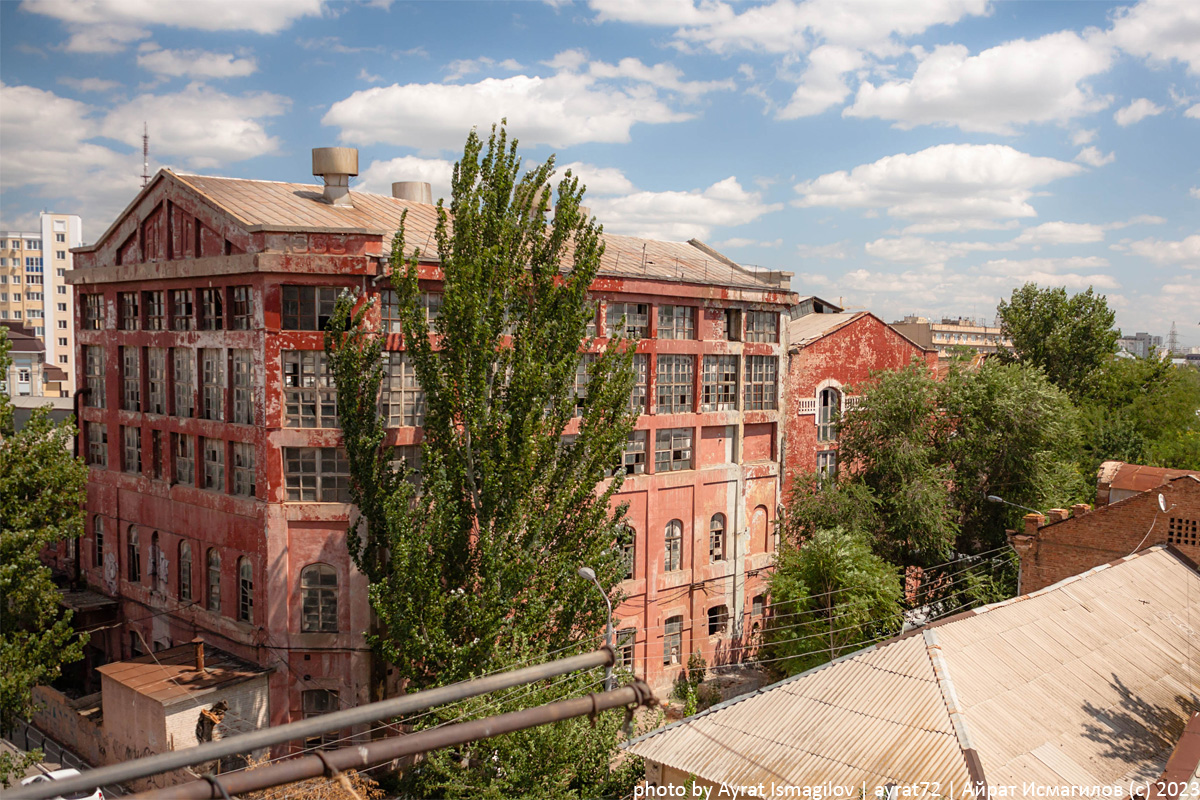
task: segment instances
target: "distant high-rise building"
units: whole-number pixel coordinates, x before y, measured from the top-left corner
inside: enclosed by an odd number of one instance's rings
[[[1138,332],[1131,336],[1120,337],[1117,341],[1117,346],[1131,355],[1141,358],[1148,358],[1154,350],[1161,350],[1164,339],[1160,336],[1154,336],[1146,332]]]

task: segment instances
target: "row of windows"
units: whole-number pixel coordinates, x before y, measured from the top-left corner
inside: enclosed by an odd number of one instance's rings
[[[338,605],[339,585],[336,570],[328,564],[316,563],[305,567],[300,574],[301,609],[300,628],[302,632],[335,633],[339,631]],[[219,549],[210,547],[204,552],[202,596],[195,593],[193,579],[194,559],[192,542],[185,539],[178,543],[176,563],[175,588],[180,603],[200,603],[210,612],[221,613],[222,558]],[[143,572],[140,533],[138,525],[130,525],[126,537],[126,579],[132,583],[141,583],[145,574],[153,590],[165,592],[169,577],[169,560],[159,544],[159,532],[152,532],[150,542],[148,571]],[[254,622],[254,589],[253,566],[249,557],[241,556],[236,563],[237,593],[236,619],[250,623]],[[106,553],[105,518],[96,514],[93,520],[94,566],[102,569]]]
[[[251,328],[253,317],[252,289],[248,286],[121,292],[117,295],[117,326],[118,330],[179,331],[202,330],[247,330]],[[104,295],[95,294],[80,294],[82,330],[104,330],[106,326]]]
[[[155,479],[243,497],[256,497],[255,447],[253,443],[233,442],[218,439],[171,432],[168,440],[163,431],[133,426],[120,426],[120,469],[127,473],[141,475],[146,471],[143,462],[143,431],[148,430],[150,441],[150,476]],[[99,468],[107,468],[109,463],[108,429],[104,423],[85,422],[87,464]],[[164,446],[169,444],[170,450],[164,453]],[[226,464],[232,467],[227,475]]]
[[[718,340],[777,343],[779,339],[779,316],[777,312],[733,309],[716,309],[709,312],[719,315],[715,325]],[[607,304],[604,315],[605,331],[608,335],[637,339],[650,338],[652,306],[646,303],[629,303],[613,302]],[[697,307],[680,305],[658,305],[657,310],[657,324],[654,331],[658,339],[688,340],[697,338],[696,325]],[[594,336],[600,332],[593,321],[588,328],[589,335]]]
[[[682,664],[684,619],[682,614],[665,619],[663,629],[663,665],[668,666]],[[723,635],[728,631],[730,622],[729,608],[723,604],[717,604],[707,609],[707,632],[709,636]],[[623,629],[617,632],[617,648],[622,667],[633,663],[633,657],[636,629]],[[765,595],[758,595],[753,599],[752,616],[758,617],[764,615],[766,604]]]

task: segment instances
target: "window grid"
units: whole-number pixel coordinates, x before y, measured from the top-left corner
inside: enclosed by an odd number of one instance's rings
[[[1200,522],[1194,519],[1177,518],[1171,517],[1168,522],[1168,534],[1167,539],[1168,543],[1193,547],[1200,546]]]
[[[763,342],[774,343],[778,341],[778,313],[763,311],[747,311],[745,317],[745,342]]]
[[[288,502],[350,502],[349,479],[349,468],[344,454],[340,448],[285,448],[284,453],[286,494]]]
[[[204,475],[203,488],[220,492],[225,492],[225,444],[223,440],[208,438],[202,438],[203,466]]]
[[[233,417],[232,422],[242,424],[254,424],[253,387],[254,378],[252,354],[251,350],[236,349],[231,351],[233,394]]]
[[[817,468],[817,472],[822,482],[834,479],[837,473],[837,451],[825,451],[823,452],[818,452],[816,458]]]
[[[224,396],[225,374],[224,351],[216,348],[204,348],[200,350],[202,370],[202,418],[210,420],[222,420],[224,416]]]
[[[710,561],[715,562],[725,560],[725,528],[726,522],[724,514],[718,513],[711,517],[709,542],[710,548]]]
[[[647,338],[649,334],[649,305],[636,303],[608,303],[606,311],[606,327],[610,336],[622,336],[628,338]],[[625,324],[621,325],[622,318],[626,319]]]
[[[94,466],[102,468],[107,468],[107,426],[101,422],[85,422],[87,433],[88,452],[88,464]]]
[[[184,485],[195,485],[195,442],[191,437],[185,434],[171,433],[175,467],[175,482]]]
[[[337,427],[336,390],[324,351],[283,351],[285,425],[306,428]]]
[[[248,443],[234,442],[233,447],[233,494],[248,497],[254,497],[256,493],[255,454],[254,443]]]
[[[243,557],[238,560],[238,620],[249,623],[253,623],[253,569],[249,558]]]
[[[123,470],[128,473],[140,474],[142,470],[141,447],[141,428],[132,426],[122,426],[122,432],[124,451],[123,456]]]
[[[140,348],[123,345],[120,349],[122,366],[122,410],[137,412],[141,411],[140,392]]]
[[[683,413],[692,412],[694,404],[694,357],[689,355],[658,355],[657,360],[656,391],[657,399],[656,408],[658,414]]]
[[[104,518],[96,514],[93,520],[93,540],[94,538],[93,563],[94,567],[103,567],[104,559]]]
[[[160,291],[144,291],[142,296],[145,313],[145,330],[165,330],[165,322],[164,293]]]
[[[393,456],[389,463],[390,467],[398,473],[403,468],[408,469],[408,480],[415,485],[420,485],[423,462],[422,449],[420,445],[401,445],[393,448]]]
[[[160,414],[166,414],[166,351],[162,348],[147,348],[147,381],[148,395],[146,412]]]
[[[224,290],[220,288],[205,288],[199,290],[200,326],[201,330],[224,330]]]
[[[633,368],[635,376],[635,382],[631,393],[630,404],[631,410],[639,415],[647,412],[649,358],[648,354],[635,354],[633,358]]]
[[[681,663],[683,616],[675,616],[666,620],[664,627],[663,654],[663,665],[676,665]]]
[[[634,430],[628,435],[622,457],[622,465],[625,475],[641,474],[645,473],[647,462],[647,448],[648,430]]]
[[[195,392],[194,378],[195,364],[192,350],[185,348],[172,348],[172,355],[174,386],[174,417],[190,418],[194,416]]]
[[[83,294],[83,298],[82,330],[102,330],[104,326],[104,307],[102,294]]]
[[[335,690],[316,689],[302,691],[302,710],[304,719],[320,716],[338,710],[339,706],[339,693]],[[341,735],[339,731],[329,731],[318,735],[306,738],[303,743],[306,750],[316,748],[326,749],[338,747]]]
[[[682,565],[683,526],[681,520],[672,520],[666,525],[664,533],[664,572],[679,571]]]
[[[695,307],[671,305],[661,305],[658,311],[658,320],[657,339],[689,340],[695,338]]]
[[[193,330],[195,326],[194,321],[193,290],[189,289],[176,289],[171,292],[172,302],[172,330],[183,331]]]
[[[837,418],[840,411],[841,401],[841,392],[833,388],[827,388],[820,391],[818,398],[818,408],[817,421],[819,442],[832,442],[837,440],[836,429]]]
[[[744,409],[748,411],[753,410],[774,410],[777,405],[777,359],[773,356],[746,356]]]
[[[282,327],[286,330],[323,330],[332,314],[340,289],[332,287],[294,286],[284,285],[282,289],[283,306],[282,311]]]
[[[389,427],[414,427],[423,425],[426,409],[424,392],[417,379],[414,365],[410,357],[404,352],[391,351],[386,354],[384,387],[381,396],[381,403]]]
[[[663,472],[692,469],[692,428],[679,428],[677,429],[663,429],[656,432],[655,472]]]
[[[220,555],[216,548],[208,548],[206,555],[206,606],[209,611],[220,612],[221,607],[220,584]]]
[[[636,531],[630,526],[624,525],[624,534],[629,540],[622,545],[623,580],[631,580],[635,578],[636,566]]]
[[[235,330],[251,330],[252,315],[251,294],[251,286],[235,286],[230,289],[230,308],[231,312],[230,329]]]
[[[191,574],[192,570],[192,550],[190,542],[184,540],[179,543],[178,560],[178,596],[180,600],[186,602],[192,600]]]
[[[123,292],[118,294],[119,318],[119,327],[123,330],[137,330],[139,326],[139,296],[137,292]]]
[[[129,581],[135,583],[140,581],[141,565],[141,557],[138,528],[132,524],[128,529],[127,540],[127,576]]]
[[[633,669],[635,654],[636,632],[636,628],[625,628],[617,631],[616,638],[616,643],[617,667]]]
[[[589,370],[596,360],[596,354],[587,353],[582,355],[577,366],[572,392],[575,402],[574,417],[583,417],[588,393],[587,385],[590,381]]]
[[[702,404],[700,410],[710,412],[714,411],[737,410],[738,359],[737,355],[705,355],[703,362]]]
[[[301,587],[302,603],[301,632],[315,632],[334,633],[338,632],[338,583],[336,570],[332,566],[325,564],[315,564],[304,568],[301,574]]]
[[[105,355],[103,346],[90,345],[84,346],[85,374],[85,383],[88,390],[87,405],[96,408],[106,408],[105,387]]]

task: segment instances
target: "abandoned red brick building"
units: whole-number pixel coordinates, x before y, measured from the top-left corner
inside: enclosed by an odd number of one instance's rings
[[[324,174],[327,186],[158,173],[96,243],[74,251],[79,386],[84,388],[80,446],[89,464],[86,535],[78,559],[87,582],[120,601],[120,623],[92,637],[90,666],[201,638],[235,656],[269,668],[270,724],[368,701],[370,658],[362,632],[369,626],[365,578],[353,568],[345,544],[348,474],[336,421],[335,391],[325,370],[322,327],[341,289],[357,289],[377,298],[383,331],[397,331],[395,299],[382,276],[391,237],[407,209],[408,240],[427,251],[436,216],[426,191],[415,200],[347,191],[345,183],[357,164],[318,170],[314,152],[314,174]],[[786,346],[787,273],[749,272],[698,242],[670,243],[607,235],[603,267],[594,287],[599,345],[624,317],[626,335],[639,338],[635,398],[642,412],[624,458],[626,481],[620,495],[637,535],[618,613],[622,657],[660,687],[670,682],[689,653],[699,649],[711,660],[762,611],[761,569],[769,563],[780,495],[782,412],[779,373]],[[397,457],[418,460],[423,400],[397,334],[389,333],[385,405]],[[428,312],[435,315],[440,303],[438,261],[430,254],[420,266]]]
[[[1024,531],[1010,532],[1009,538],[1020,558],[1020,594],[1026,594],[1157,544],[1167,544],[1194,562],[1200,562],[1200,476],[1184,475],[1150,489],[1092,510],[1085,504],[1074,505],[1071,510],[1051,509],[1046,517],[1040,514],[1026,514]]]

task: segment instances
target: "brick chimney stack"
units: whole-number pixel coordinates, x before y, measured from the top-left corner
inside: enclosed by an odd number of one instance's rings
[[[1023,518],[1026,535],[1036,536],[1038,529],[1046,524],[1046,519],[1041,513],[1028,513]]]
[[[1050,523],[1059,522],[1069,518],[1070,514],[1068,510],[1060,508],[1049,509],[1048,516],[1048,522]]]
[[[1079,517],[1091,512],[1091,506],[1085,503],[1079,503],[1072,506],[1073,517]]]
[[[199,636],[191,641],[194,649],[195,668],[197,672],[205,672],[204,642]]]

